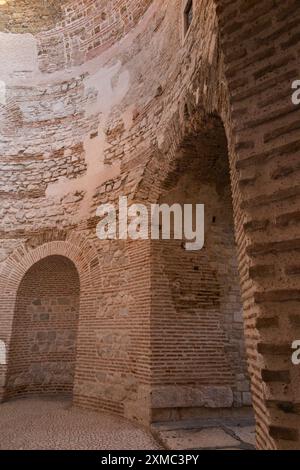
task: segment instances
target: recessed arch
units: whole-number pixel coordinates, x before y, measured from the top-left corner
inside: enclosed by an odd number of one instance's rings
[[[79,315],[80,286],[79,275],[74,263],[67,257],[59,255],[52,255],[43,258],[32,266],[25,274],[19,286],[16,299],[10,345],[8,356],[7,377],[5,391],[5,398],[33,395],[63,395],[68,396],[72,394],[75,371],[76,349]]]
[[[97,253],[93,246],[82,236],[73,235],[67,240],[60,240],[44,243],[33,249],[25,245],[21,245],[11,254],[3,265],[0,274],[0,284],[1,288],[0,305],[3,317],[7,319],[1,330],[1,339],[6,347],[6,351],[10,352],[13,329],[14,315],[17,305],[17,298],[18,290],[25,275],[32,267],[44,259],[54,256],[66,258],[73,265],[78,274],[81,294],[79,305],[79,319],[90,307],[90,303],[93,302],[93,291],[94,279],[97,278],[98,262]],[[5,365],[0,365],[0,376],[1,392],[0,397],[5,399],[5,385],[7,382],[7,364]],[[84,322],[78,324],[84,328]],[[77,335],[80,335],[80,326],[79,327]],[[9,352],[6,359],[9,363]],[[94,273],[91,277],[91,269]]]
[[[222,119],[217,114],[200,117],[199,127],[185,133],[168,163],[161,171],[156,193],[160,204],[166,203],[170,206],[175,203],[183,204],[205,204],[205,246],[201,251],[187,252],[180,240],[152,241],[153,277],[152,328],[153,354],[161,359],[152,366],[155,385],[153,395],[153,411],[155,419],[159,420],[170,415],[179,418],[200,415],[218,416],[218,411],[229,416],[242,415],[252,416],[250,385],[247,366],[243,325],[242,304],[235,237],[227,137]]]

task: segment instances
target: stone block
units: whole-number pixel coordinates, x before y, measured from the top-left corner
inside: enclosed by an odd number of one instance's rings
[[[233,394],[232,389],[228,386],[208,386],[196,387],[171,385],[169,386],[156,386],[152,391],[152,407],[155,408],[201,407],[208,408],[230,408],[233,404]]]

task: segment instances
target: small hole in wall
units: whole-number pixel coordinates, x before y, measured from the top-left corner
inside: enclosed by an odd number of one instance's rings
[[[188,0],[186,6],[184,10],[184,35],[186,35],[191,25],[193,18],[193,0]]]
[[[187,120],[189,117],[189,111],[188,106],[186,103],[184,106],[184,116]]]
[[[212,221],[214,223],[216,223],[216,216],[213,216]]]

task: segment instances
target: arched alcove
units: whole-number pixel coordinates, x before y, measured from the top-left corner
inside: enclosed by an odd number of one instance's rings
[[[160,190],[159,203],[180,204],[184,212],[184,204],[205,204],[205,243],[202,250],[187,251],[182,240],[160,240],[152,243],[154,258],[152,329],[154,351],[153,374],[155,386],[153,397],[154,420],[187,418],[195,415],[218,416],[218,410],[227,416],[239,409],[244,413],[250,411],[251,403],[250,385],[247,369],[238,263],[235,239],[227,140],[223,124],[218,116],[210,116],[203,124],[203,129],[184,137],[173,162],[165,175]]]
[[[8,369],[6,385],[6,398],[36,394],[57,394],[70,395],[73,389],[76,349],[76,341],[79,312],[80,282],[77,270],[72,261],[62,255],[52,255],[44,258],[34,264],[23,277],[18,289],[14,313],[13,325],[8,358]]]

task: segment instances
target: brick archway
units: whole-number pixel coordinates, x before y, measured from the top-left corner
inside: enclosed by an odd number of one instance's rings
[[[52,241],[41,245],[33,249],[29,249],[24,245],[20,246],[9,256],[0,273],[0,305],[3,320],[0,339],[5,345],[6,353],[9,351],[11,338],[13,321],[18,289],[23,278],[30,268],[41,260],[50,256],[62,256],[70,260],[74,265],[78,273],[80,282],[80,296],[79,319],[89,307],[89,303],[93,295],[93,277],[95,280],[95,270],[99,265],[96,250],[82,237],[78,236],[65,241]],[[0,365],[0,397],[3,398],[6,379],[7,363]],[[78,336],[79,336],[81,323],[79,322]],[[93,271],[93,276],[91,276],[91,268]]]
[[[205,244],[202,250],[188,253],[183,247],[181,241],[152,241],[151,250],[153,277],[152,285],[153,295],[151,311],[153,347],[152,354],[161,359],[153,363],[152,373],[156,383],[152,394],[156,420],[163,408],[172,408],[175,414],[181,406],[180,417],[184,416],[185,410],[183,404],[192,404],[194,413],[201,412],[202,402],[196,396],[210,391],[212,400],[205,410],[209,413],[221,408],[229,415],[235,411],[244,412],[252,418],[249,382],[245,357],[242,306],[233,222],[232,193],[230,185],[228,146],[223,123],[218,115],[202,117],[198,114],[199,127],[185,134],[172,158],[166,162],[159,174],[161,179],[155,193],[160,195],[157,203],[177,204],[192,203],[205,205]]]

